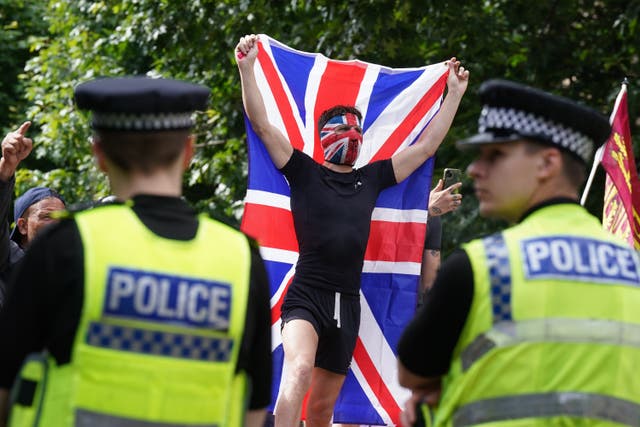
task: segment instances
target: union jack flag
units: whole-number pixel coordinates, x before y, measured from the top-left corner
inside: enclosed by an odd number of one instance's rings
[[[318,117],[325,110],[337,104],[357,106],[363,114],[362,126],[364,143],[356,167],[391,156],[416,140],[441,106],[448,70],[442,63],[418,68],[394,69],[356,60],[344,61],[332,60],[320,54],[297,51],[265,35],[260,35],[258,59],[255,65],[255,73],[266,107],[269,120],[287,136],[293,146],[322,163],[323,155],[316,126]],[[334,412],[334,422],[375,425],[398,425],[401,408],[409,393],[397,384],[396,347],[400,334],[414,313],[426,225],[428,195],[433,171],[432,158],[407,179],[380,194],[373,215],[361,282],[361,327],[351,366]],[[259,241],[271,283],[272,328],[274,360],[273,408],[277,395],[282,369],[283,354],[280,331],[280,310],[283,298],[295,272],[298,248],[290,207],[288,185],[284,177],[274,166],[265,148],[246,119],[250,173],[241,229]]]

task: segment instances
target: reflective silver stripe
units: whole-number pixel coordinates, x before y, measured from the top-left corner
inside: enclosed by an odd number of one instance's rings
[[[590,343],[636,347],[640,349],[640,324],[635,324],[599,319],[544,318],[546,319],[534,319],[515,322],[502,322],[495,324],[491,330],[475,338],[463,351],[461,357],[463,371],[468,370],[475,362],[492,349],[496,347],[504,347],[526,342]]]
[[[562,416],[604,420],[637,427],[640,423],[640,405],[631,401],[604,395],[575,392],[556,392],[558,393],[535,394],[526,394],[481,400],[463,406],[453,415],[453,427],[473,426],[484,423],[527,418],[540,418]]]
[[[204,424],[186,424],[166,423],[132,419],[101,413],[94,412],[84,409],[77,409],[75,413],[75,427],[111,427],[115,426],[122,427],[219,427],[219,424],[215,423]]]

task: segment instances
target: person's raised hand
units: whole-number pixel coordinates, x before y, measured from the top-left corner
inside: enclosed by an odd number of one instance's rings
[[[33,147],[33,142],[30,138],[26,137],[26,133],[31,125],[31,121],[26,121],[16,130],[7,134],[1,144],[2,159],[0,157],[0,180],[7,182],[12,177],[21,161],[25,159],[30,153]]]
[[[437,216],[453,211],[457,210],[460,205],[461,205],[462,195],[454,192],[462,186],[461,182],[455,183],[447,188],[443,189],[444,182],[440,178],[438,184],[431,191],[429,197],[429,203],[428,210],[430,215]]]
[[[246,66],[252,66],[255,61],[258,52],[258,48],[257,43],[259,39],[259,35],[252,34],[241,37],[238,43],[235,48],[234,53],[238,66],[242,68]]]
[[[451,59],[445,62],[445,64],[449,69],[449,74],[447,80],[447,89],[449,93],[454,93],[460,96],[462,96],[466,90],[468,85],[469,77],[469,71],[464,68],[461,64],[456,58],[457,57],[452,57]]]

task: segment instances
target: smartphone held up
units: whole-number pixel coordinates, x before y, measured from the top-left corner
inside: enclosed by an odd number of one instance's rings
[[[445,168],[443,175],[443,189],[449,188],[451,186],[461,181],[461,175],[462,173],[460,169],[452,168]],[[456,188],[452,193],[459,193],[459,188]]]

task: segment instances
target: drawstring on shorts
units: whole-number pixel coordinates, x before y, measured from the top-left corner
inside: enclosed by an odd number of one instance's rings
[[[335,295],[334,316],[334,320],[338,321],[337,322],[337,328],[341,328],[340,311],[340,302],[341,294],[338,292],[336,292]]]

